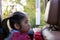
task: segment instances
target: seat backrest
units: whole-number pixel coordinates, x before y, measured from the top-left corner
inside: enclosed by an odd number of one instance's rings
[[[47,5],[46,11],[45,14],[45,22],[47,22],[47,24],[50,24],[49,27],[47,26],[43,29],[42,34],[44,39],[47,40],[60,40],[60,27],[59,29],[60,25],[60,0],[50,0]],[[48,9],[48,10],[47,11],[47,9]],[[52,26],[52,27],[51,28],[51,26]],[[47,28],[46,29],[46,27],[47,27]],[[58,28],[57,29],[57,27],[58,27]]]
[[[60,26],[60,0],[58,2],[59,6],[58,4],[58,17],[57,22],[57,26]]]
[[[58,8],[59,10],[58,5],[58,0],[50,0],[47,4],[46,10],[45,13],[45,22],[47,22],[47,23],[52,25],[56,25],[58,20],[57,21],[58,17]]]

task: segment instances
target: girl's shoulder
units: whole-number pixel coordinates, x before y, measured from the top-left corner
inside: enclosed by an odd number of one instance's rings
[[[3,40],[10,40],[10,38],[14,35],[12,34],[16,34],[17,33],[18,35],[18,31],[16,30],[11,30],[11,32],[9,32],[9,36]]]
[[[14,33],[18,33],[20,31],[14,30],[13,30],[9,33],[13,34]]]

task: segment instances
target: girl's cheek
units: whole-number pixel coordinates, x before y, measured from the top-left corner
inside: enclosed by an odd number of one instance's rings
[[[27,33],[30,29],[30,28],[29,26],[27,29]]]
[[[30,28],[28,27],[27,27],[23,30],[26,32],[28,32]]]
[[[29,25],[28,30],[30,30],[30,26]]]

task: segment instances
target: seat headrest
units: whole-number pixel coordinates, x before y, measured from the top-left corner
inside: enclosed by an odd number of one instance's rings
[[[45,22],[47,22],[47,23],[52,25],[56,25],[58,20],[57,21],[58,17],[58,0],[50,0],[47,4],[45,12]]]

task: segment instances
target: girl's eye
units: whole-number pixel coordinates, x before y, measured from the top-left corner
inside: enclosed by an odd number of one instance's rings
[[[24,23],[29,23],[27,21]]]
[[[28,21],[27,19],[25,23],[28,23]]]

